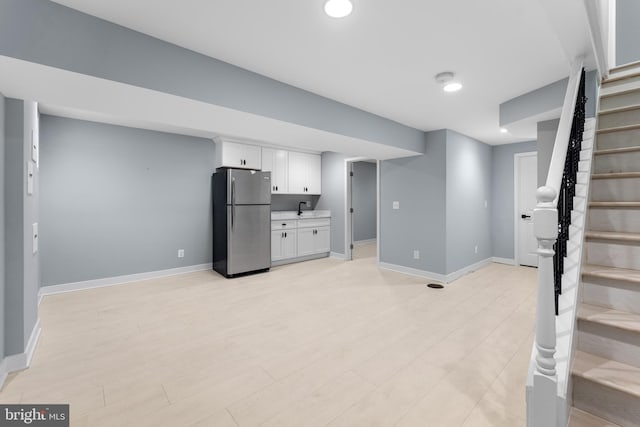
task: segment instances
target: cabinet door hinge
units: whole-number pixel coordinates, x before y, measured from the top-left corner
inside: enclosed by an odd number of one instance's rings
[[[350,208],[350,213],[353,213],[354,211],[354,209],[352,208]]]
[[[353,177],[354,176],[354,172],[352,171],[350,171],[350,176]]]

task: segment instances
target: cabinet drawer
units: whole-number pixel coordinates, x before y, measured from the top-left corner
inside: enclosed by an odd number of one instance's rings
[[[294,229],[298,227],[297,220],[283,220],[279,221],[272,221],[271,224],[271,229],[272,231],[279,230],[285,230]]]
[[[298,220],[298,225],[297,223],[298,228],[318,227],[329,226],[330,224],[330,218],[319,218],[315,219],[308,219]]]

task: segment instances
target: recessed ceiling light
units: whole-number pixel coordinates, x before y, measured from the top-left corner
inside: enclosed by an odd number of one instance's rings
[[[325,12],[328,16],[336,18],[340,18],[348,16],[353,10],[353,6],[350,0],[326,0],[324,7]]]
[[[457,82],[447,83],[443,88],[443,90],[447,92],[454,92],[458,91],[462,88],[462,84],[461,84]]]
[[[443,87],[444,91],[449,92],[454,92],[458,91],[462,88],[462,84],[458,82],[454,81],[455,73],[448,71],[447,72],[443,72],[436,75],[435,78],[436,82],[444,86]]]
[[[509,131],[505,128],[500,128],[500,132],[502,133],[506,133]]]

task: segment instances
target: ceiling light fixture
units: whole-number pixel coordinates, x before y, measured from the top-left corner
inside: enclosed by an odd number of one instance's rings
[[[505,128],[500,128],[500,132],[502,133],[506,133],[509,131]]]
[[[435,78],[436,82],[443,85],[443,90],[447,92],[454,92],[458,91],[462,88],[462,84],[453,80],[456,75],[452,72],[443,72],[436,75]]]
[[[326,0],[324,7],[325,12],[328,16],[336,18],[340,18],[348,16],[353,10],[353,6],[350,0]]]

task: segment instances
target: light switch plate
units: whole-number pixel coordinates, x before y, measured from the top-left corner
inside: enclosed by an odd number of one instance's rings
[[[33,223],[32,226],[32,246],[33,254],[36,254],[38,250],[38,223]]]
[[[392,207],[396,210],[399,209],[399,201],[393,201]]]
[[[27,164],[27,193],[28,195],[32,195],[34,190],[34,164],[32,161],[28,161]]]

